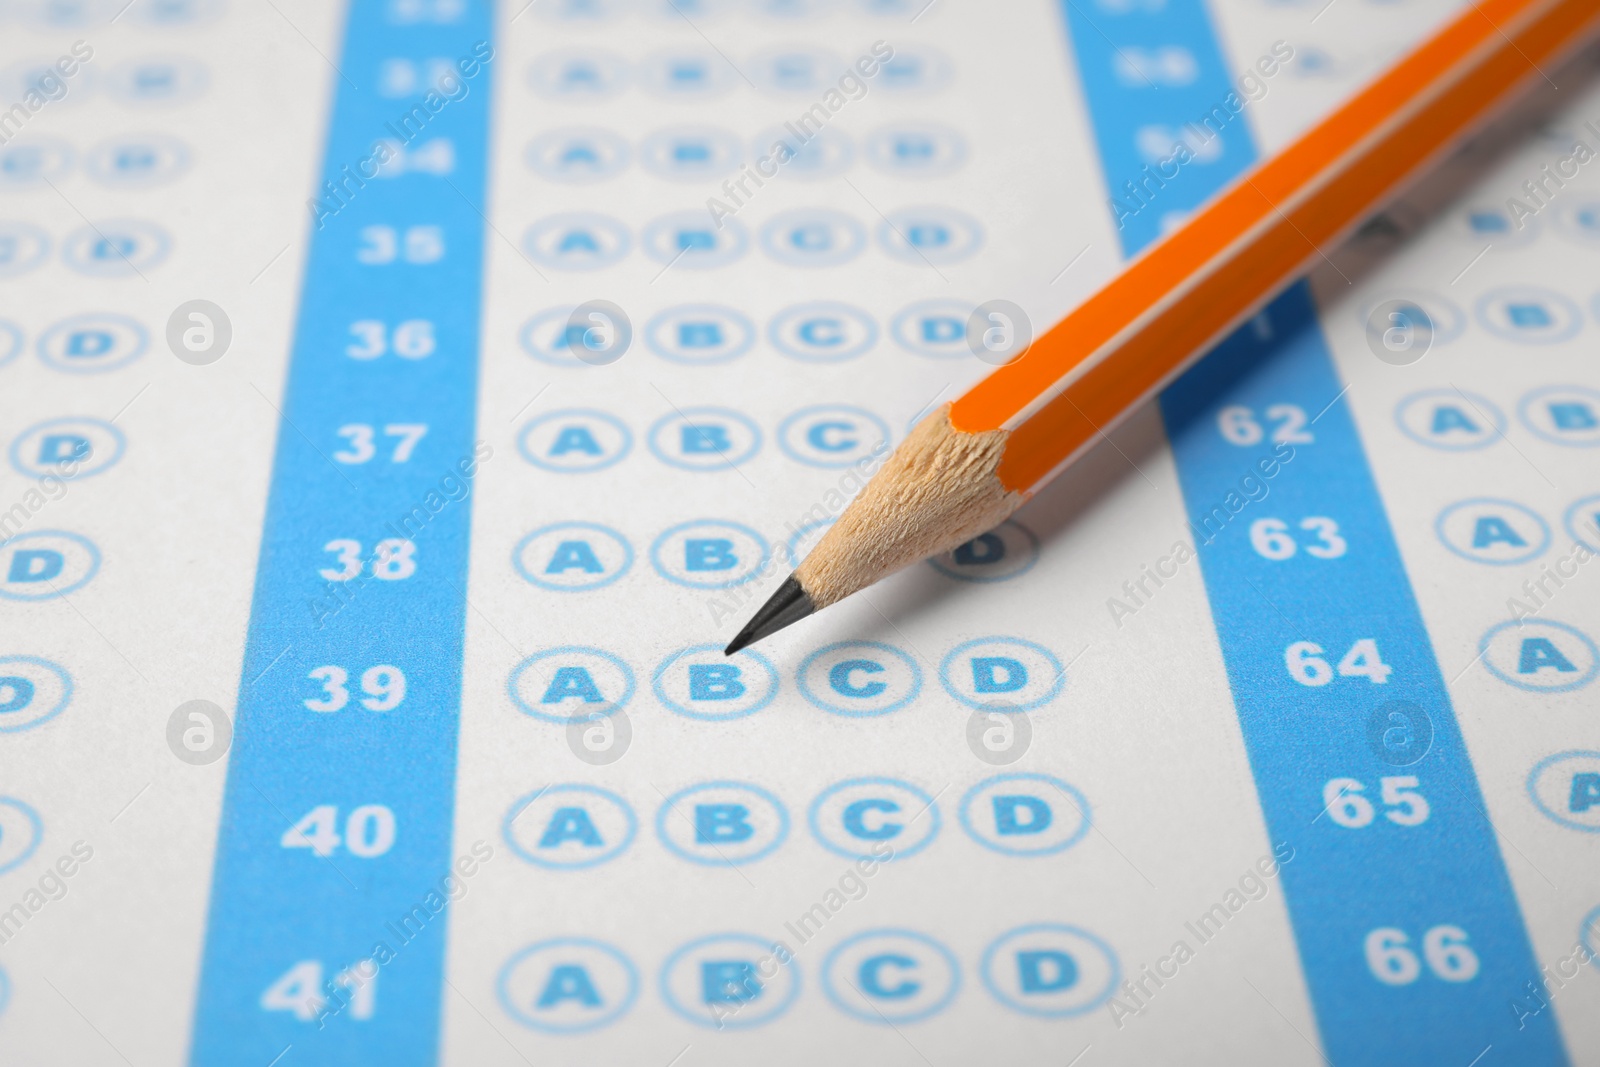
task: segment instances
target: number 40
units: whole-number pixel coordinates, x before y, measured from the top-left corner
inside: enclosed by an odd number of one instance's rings
[[[338,813],[336,805],[317,805],[281,835],[280,845],[285,848],[310,848],[316,856],[331,856],[342,843],[346,850],[359,858],[373,858],[388,853],[396,838],[396,823],[392,810],[384,805],[370,804],[357,807],[350,812],[345,822],[345,832],[342,839],[336,828]]]

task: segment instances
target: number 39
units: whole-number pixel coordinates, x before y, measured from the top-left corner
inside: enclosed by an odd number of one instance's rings
[[[387,665],[378,665],[369,668],[361,674],[360,687],[364,695],[360,700],[361,705],[369,711],[386,712],[396,709],[404,700],[406,695],[406,677],[398,667]],[[350,694],[347,686],[350,674],[342,667],[331,664],[313,669],[307,676],[323,685],[323,695],[302,701],[308,709],[320,713],[334,713],[342,710],[349,702]]]

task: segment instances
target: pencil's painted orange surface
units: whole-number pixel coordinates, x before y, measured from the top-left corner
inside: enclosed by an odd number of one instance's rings
[[[1181,228],[1131,264],[1121,275],[1039,338],[1023,357],[991,374],[953,404],[950,417],[958,430],[973,432],[1003,428],[1012,431],[999,473],[1007,488],[1028,492],[1285,287],[1321,249],[1336,242],[1530,81],[1545,78],[1542,67],[1600,31],[1600,5],[1594,0],[1481,0],[1301,138],[1223,191]]]

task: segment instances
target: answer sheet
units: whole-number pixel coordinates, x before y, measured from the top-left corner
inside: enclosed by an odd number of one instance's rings
[[[1600,1064],[1600,562],[1600,162],[1600,95],[1591,61],[1543,71],[1555,108],[1500,152],[1479,145],[1450,163],[1468,190],[1433,217],[1402,207],[1375,221],[1001,527],[730,658],[720,651],[914,425],[997,362],[1051,325],[1219,189],[1305,130],[1468,5],[1428,0],[15,0],[0,6],[0,747],[0,1063],[21,1065],[968,1064]]]

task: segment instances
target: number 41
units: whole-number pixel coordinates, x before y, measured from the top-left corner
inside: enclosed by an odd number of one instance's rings
[[[324,965],[318,960],[305,960],[297,963],[279,977],[260,997],[260,1006],[266,1011],[291,1011],[300,1022],[314,1022],[329,1003],[332,988],[324,989]],[[349,992],[349,1017],[358,1021],[372,1019],[376,1006],[378,967],[373,960],[364,960],[334,975],[333,984]]]

